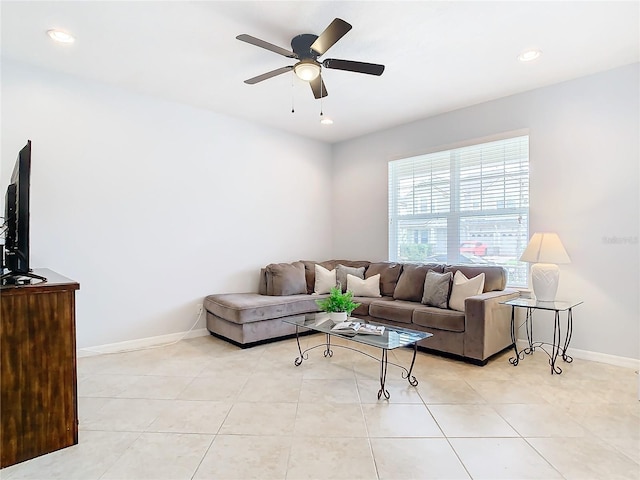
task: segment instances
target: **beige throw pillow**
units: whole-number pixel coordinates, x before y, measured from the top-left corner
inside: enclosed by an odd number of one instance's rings
[[[366,279],[362,279],[351,274],[347,274],[347,290],[352,292],[353,296],[368,297],[380,297],[380,273]]]
[[[481,294],[483,291],[485,279],[485,274],[481,273],[475,277],[468,279],[459,269],[454,275],[450,298],[449,301],[449,308],[455,310],[463,312],[465,311],[465,302],[466,298],[476,295]]]
[[[330,293],[331,288],[336,287],[336,269],[329,270],[317,264],[315,266],[315,285],[313,294],[325,294]]]

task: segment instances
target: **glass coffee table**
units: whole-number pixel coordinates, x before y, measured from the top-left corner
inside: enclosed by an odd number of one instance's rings
[[[419,381],[412,374],[417,352],[417,342],[432,336],[432,334],[389,325],[377,324],[385,327],[383,335],[359,334],[347,334],[336,332],[331,330],[334,324],[326,313],[319,313],[288,317],[282,321],[296,326],[296,337],[299,355],[293,363],[298,366],[307,359],[309,351],[317,348],[324,347],[324,357],[333,357],[332,347],[345,348],[362,354],[380,361],[380,389],[378,393],[378,400],[384,395],[387,400],[391,395],[385,387],[387,368],[390,364],[403,370],[402,377],[408,380],[410,385],[417,386]],[[413,356],[409,368],[388,361],[388,351],[401,347],[408,347],[413,346]],[[299,337],[300,329],[310,330],[325,333],[325,341],[302,351]],[[381,349],[381,355],[379,359],[359,349],[343,345],[331,344],[331,337],[337,337],[361,344]],[[368,323],[356,318],[350,317],[349,321]]]

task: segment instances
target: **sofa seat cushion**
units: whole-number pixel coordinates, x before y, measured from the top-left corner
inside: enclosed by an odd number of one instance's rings
[[[373,302],[384,301],[388,301],[392,302],[394,301],[392,297],[357,297],[355,296],[351,299],[355,302],[361,304],[357,309],[352,312],[352,316],[356,317],[369,316],[370,314],[370,306]]]
[[[455,332],[465,332],[465,313],[457,311],[422,305],[415,308],[412,319],[413,323],[424,327]]]
[[[377,299],[370,303],[369,312],[369,316],[382,320],[388,320],[405,324],[411,324],[414,309],[419,305],[421,305],[414,302],[399,300],[389,300]]]
[[[297,315],[319,311],[316,300],[326,297],[326,295],[310,295],[306,294],[285,296],[269,296],[256,293],[231,293],[227,294],[216,294],[207,296],[204,301],[204,308],[209,312],[228,321],[241,324],[283,317],[291,315]]]

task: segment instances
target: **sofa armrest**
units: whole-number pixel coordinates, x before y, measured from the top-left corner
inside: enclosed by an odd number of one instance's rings
[[[511,308],[500,303],[519,296],[519,292],[514,289],[507,289],[500,291],[488,292],[467,298],[465,302],[464,356],[470,358],[482,361],[512,344],[511,335]]]

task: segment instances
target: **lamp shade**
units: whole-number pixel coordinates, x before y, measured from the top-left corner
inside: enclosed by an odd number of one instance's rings
[[[556,233],[535,233],[531,238],[527,247],[520,258],[520,261],[532,263],[565,264],[570,263],[570,259],[559,237]]]

